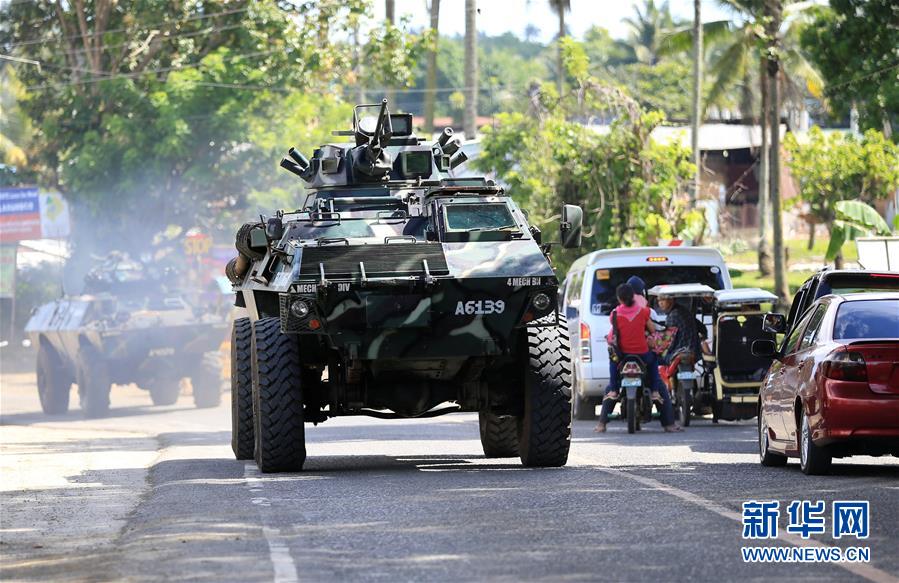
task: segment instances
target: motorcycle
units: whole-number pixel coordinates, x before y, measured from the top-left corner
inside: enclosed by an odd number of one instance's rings
[[[625,356],[619,364],[620,390],[619,397],[622,401],[622,415],[627,418],[628,433],[632,434],[641,429],[641,421],[647,413],[651,413],[651,409],[647,411],[647,403],[651,403],[648,398],[649,392],[646,381],[646,365],[638,356]]]

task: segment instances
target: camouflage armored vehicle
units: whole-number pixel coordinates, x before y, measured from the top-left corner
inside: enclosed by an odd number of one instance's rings
[[[37,381],[40,400],[44,413],[63,414],[69,409],[71,383],[77,383],[81,407],[87,417],[106,415],[110,405],[111,385],[134,383],[148,391],[154,405],[170,405],[176,402],[180,392],[179,380],[183,377],[190,377],[196,407],[215,407],[221,402],[220,364],[216,352],[227,334],[227,322],[224,309],[218,311],[189,304],[184,295],[170,288],[168,278],[143,264],[116,252],[86,275],[83,294],[64,297],[36,308],[25,329],[33,345],[37,347]]]
[[[479,412],[481,441],[487,457],[519,457],[527,466],[558,466],[566,464],[570,439],[570,356],[566,325],[555,303],[558,283],[547,256],[549,246],[514,201],[492,182],[483,178],[452,178],[453,170],[467,158],[449,128],[431,145],[413,135],[411,114],[389,114],[386,101],[380,104],[355,106],[352,131],[334,133],[354,138],[353,143],[322,145],[309,160],[292,148],[280,165],[302,178],[308,191],[302,208],[244,225],[237,234],[238,255],[225,270],[235,286],[237,306],[245,307],[249,316],[235,320],[232,339],[233,450],[238,459],[254,459],[263,472],[300,471],[305,461],[304,423],[316,424],[334,416],[367,415],[386,419],[431,417],[459,411]],[[581,208],[565,205],[560,233],[563,247],[580,244]]]

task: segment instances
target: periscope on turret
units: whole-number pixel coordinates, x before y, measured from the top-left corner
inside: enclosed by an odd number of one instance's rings
[[[387,101],[354,107],[352,130],[333,132],[353,141],[320,146],[309,159],[292,147],[280,165],[300,178],[306,187],[297,209],[276,211],[270,218],[244,224],[235,236],[238,255],[225,269],[236,293],[236,305],[246,309],[246,316],[235,320],[232,335],[232,446],[237,459],[254,459],[263,472],[301,470],[305,459],[305,425],[344,415],[366,415],[388,419],[430,417],[459,411],[478,412],[483,450],[490,457],[518,457],[528,466],[557,466],[566,463],[570,439],[571,366],[566,323],[556,304],[558,280],[548,259],[550,244],[503,189],[484,177],[456,178],[453,172],[468,159],[449,127],[430,145],[413,133],[412,114],[390,114]],[[559,234],[562,247],[580,245],[581,208],[565,204]]]

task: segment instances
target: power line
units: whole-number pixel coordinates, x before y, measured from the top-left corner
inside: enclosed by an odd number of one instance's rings
[[[119,32],[126,32],[133,33],[140,30],[148,30],[167,25],[172,24],[172,21],[165,21],[133,29],[125,27],[83,34],[73,35],[66,37],[43,39],[37,39],[15,43],[8,45],[9,48],[39,44],[58,43],[71,40],[89,38]],[[249,11],[251,7],[246,5],[246,7],[223,11],[211,14],[201,15],[195,15],[173,22],[176,24],[180,24]]]
[[[167,40],[179,38],[190,38],[198,36],[203,36],[215,33],[245,27],[244,23],[237,24],[218,27],[212,27],[197,31],[184,32],[175,34],[164,35],[160,38]],[[147,41],[131,40],[131,41],[110,45],[100,45],[98,48],[103,51]],[[68,50],[65,52],[76,54],[91,52],[95,50],[94,48],[86,49],[82,47]]]
[[[837,88],[853,84],[870,77],[876,76],[892,69],[899,68],[899,61],[875,71],[854,78],[843,82],[826,87],[825,91],[829,92]]]
[[[195,63],[140,71],[132,73],[111,74],[110,76],[81,80],[52,83],[45,83],[37,85],[25,86],[29,91],[91,84],[122,79],[132,79],[149,74],[170,72],[201,67],[204,63],[202,61]],[[246,58],[269,55],[280,51],[283,49],[270,49],[270,50],[232,55],[228,58],[224,59],[225,62],[230,62],[242,58]]]

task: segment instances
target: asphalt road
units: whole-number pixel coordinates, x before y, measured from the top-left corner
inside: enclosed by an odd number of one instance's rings
[[[133,386],[113,388],[111,416],[101,420],[83,420],[76,406],[67,416],[51,418],[40,414],[32,374],[0,375],[0,578],[4,580],[198,580],[223,581],[366,580],[504,580],[719,581],[723,580],[896,581],[899,576],[899,460],[892,458],[854,458],[837,463],[832,477],[805,477],[794,462],[786,468],[763,468],[757,464],[754,422],[712,424],[700,419],[683,434],[663,434],[656,421],[639,435],[628,435],[621,423],[612,423],[609,434],[593,435],[591,422],[576,422],[569,466],[558,469],[523,469],[516,460],[489,460],[482,457],[475,415],[461,414],[420,421],[386,421],[363,418],[338,419],[307,429],[308,469],[298,474],[259,475],[253,464],[235,461],[230,453],[229,400],[214,410],[195,410],[188,395],[171,407],[151,407],[148,396]],[[773,543],[748,543],[741,538],[741,502],[778,499],[784,508],[791,500],[870,500],[872,532],[867,540],[833,540],[828,533],[805,541],[792,534]],[[748,544],[869,546],[872,560],[867,564],[744,564],[740,548]]]

